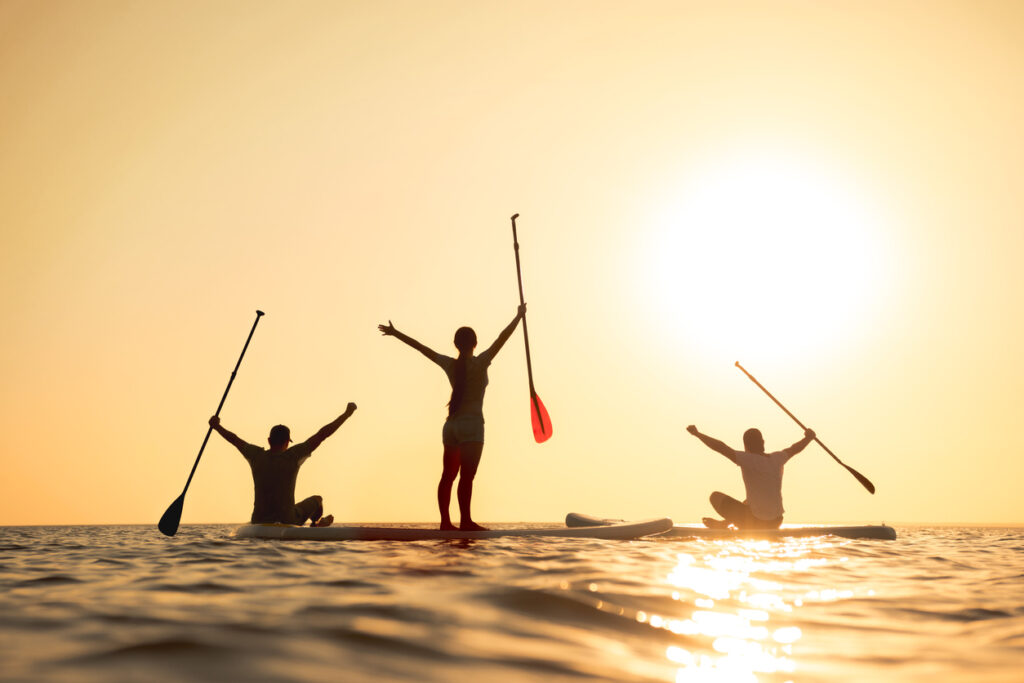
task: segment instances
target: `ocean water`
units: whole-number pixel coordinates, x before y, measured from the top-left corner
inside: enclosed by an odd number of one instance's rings
[[[960,528],[899,528],[897,541],[846,540],[827,537],[766,541],[518,539],[459,542],[295,542],[232,539],[230,525],[183,526],[175,538],[165,538],[152,526],[0,527],[0,679],[7,681],[841,681],[1024,681],[1024,529]]]

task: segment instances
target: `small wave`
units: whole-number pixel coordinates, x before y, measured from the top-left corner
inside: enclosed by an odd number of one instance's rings
[[[216,565],[229,559],[215,556],[194,547],[186,549],[182,549],[175,552],[169,552],[165,554],[167,558],[175,560],[175,564],[187,565],[190,564],[207,564]]]
[[[67,620],[55,618],[37,617],[18,615],[5,615],[3,621],[3,628],[6,633],[16,632],[22,630],[36,632],[51,632],[67,625]]]
[[[50,575],[21,581],[15,584],[16,587],[51,586],[57,585],[78,584],[83,582],[79,579],[65,575]]]
[[[1002,610],[996,610],[981,608],[969,608],[950,612],[913,609],[904,609],[899,611],[904,614],[924,620],[938,619],[942,621],[967,622],[977,622],[1012,617],[1013,615]]]
[[[1018,632],[1011,633],[1001,636],[997,641],[1006,646],[1024,650],[1024,631]]]
[[[352,579],[340,579],[336,580],[326,580],[309,582],[312,584],[329,587],[352,589],[361,589],[376,590],[382,592],[386,592],[386,588],[382,585],[377,583]]]
[[[464,662],[468,659],[463,655],[457,655],[447,652],[442,649],[419,644],[403,639],[347,628],[334,627],[317,630],[318,635],[329,640],[339,641],[364,647],[370,647],[387,651],[397,654],[449,661],[456,660]]]
[[[480,596],[484,600],[497,607],[510,610],[527,616],[540,619],[547,623],[570,624],[590,629],[603,628],[619,633],[625,633],[666,640],[677,644],[684,637],[667,630],[653,627],[637,618],[643,611],[627,604],[619,604],[602,595],[569,591],[557,592],[519,588],[512,588]]]
[[[43,552],[49,552],[73,550],[91,550],[92,546],[80,543],[68,542],[57,540],[58,541],[44,542],[37,546],[37,549]]]
[[[490,660],[494,663],[509,667],[513,670],[524,670],[546,675],[579,677],[580,678],[592,678],[591,674],[582,671],[567,663],[535,658],[515,658],[508,657]]]
[[[98,565],[105,565],[117,567],[130,566],[132,562],[109,558],[98,558],[89,562],[89,564]]]
[[[439,613],[426,609],[395,604],[384,604],[358,603],[350,605],[311,605],[301,609],[296,614],[300,616],[310,615],[351,616],[369,616],[392,620],[403,623],[413,623],[436,624],[440,617]]]
[[[964,621],[978,621],[1010,617],[1013,615],[1005,611],[981,608],[973,608],[971,609],[962,610],[959,614]]]
[[[153,617],[123,614],[96,614],[93,618],[101,622],[113,625],[119,625],[132,627],[139,626],[162,626],[173,625],[175,622],[164,619]]]
[[[932,556],[927,558],[928,561],[933,562],[960,570],[965,570],[969,571],[977,569],[979,567],[947,557],[939,556]]]
[[[168,591],[188,593],[237,593],[242,591],[242,588],[211,582],[198,582],[187,584],[167,584],[169,583],[155,584],[144,587],[144,590],[155,591]]]
[[[183,638],[169,638],[159,640],[128,645],[101,652],[82,655],[67,660],[68,663],[77,662],[103,662],[128,658],[171,657],[219,654],[229,653],[230,649],[222,646],[209,644]]]
[[[436,568],[423,567],[402,567],[397,570],[398,574],[414,577],[440,577],[444,576],[459,577],[471,577],[476,575],[476,572],[466,569]]]

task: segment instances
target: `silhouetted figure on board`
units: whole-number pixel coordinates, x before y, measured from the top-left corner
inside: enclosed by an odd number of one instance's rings
[[[437,492],[442,530],[454,530],[449,511],[452,485],[459,475],[457,495],[461,518],[459,528],[463,530],[481,530],[485,528],[472,521],[471,506],[473,483],[481,458],[484,439],[484,422],[482,407],[485,390],[488,383],[487,368],[525,315],[525,304],[519,307],[516,315],[487,350],[478,355],[472,355],[478,341],[475,333],[470,327],[461,327],[455,332],[454,343],[459,352],[457,359],[436,352],[396,329],[391,322],[377,327],[386,336],[394,336],[418,351],[443,369],[452,387],[447,418],[442,429],[443,455],[443,469]]]
[[[211,417],[209,423],[214,430],[240,451],[250,465],[254,486],[254,503],[251,519],[252,523],[277,523],[303,525],[308,519],[312,526],[330,526],[334,520],[333,515],[323,516],[322,496],[313,495],[295,504],[295,487],[299,468],[320,444],[335,432],[356,410],[356,404],[350,402],[345,413],[323,427],[306,441],[290,446],[290,429],[283,425],[277,425],[272,428],[268,437],[269,449],[248,443],[220,425],[218,416]]]
[[[783,469],[787,461],[805,448],[816,436],[811,429],[806,430],[804,438],[785,449],[766,454],[762,433],[757,429],[749,429],[743,434],[744,451],[736,451],[720,441],[699,432],[695,426],[691,425],[686,430],[698,438],[708,447],[721,454],[740,467],[746,491],[746,500],[741,502],[723,493],[716,491],[711,494],[710,501],[713,507],[725,519],[704,518],[705,526],[716,528],[723,528],[732,525],[740,529],[775,529],[781,525],[784,511],[781,492]]]

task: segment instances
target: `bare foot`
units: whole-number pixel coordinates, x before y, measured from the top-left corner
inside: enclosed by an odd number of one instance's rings
[[[440,531],[454,531],[459,529],[450,522],[442,522],[440,525]]]
[[[702,521],[706,527],[710,528],[719,529],[725,529],[729,527],[729,524],[724,520],[720,520],[707,517],[703,517]]]
[[[467,531],[479,531],[488,530],[487,528],[480,525],[472,521],[467,522],[462,522],[460,525],[460,530]]]
[[[310,523],[312,527],[327,527],[332,525],[334,520],[333,515],[327,515],[314,522]]]

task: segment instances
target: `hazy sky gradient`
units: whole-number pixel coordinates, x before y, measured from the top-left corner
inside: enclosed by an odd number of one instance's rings
[[[708,515],[711,490],[743,495],[739,470],[684,432],[691,423],[737,447],[744,428],[760,425],[771,449],[797,441],[801,431],[731,365],[738,359],[847,462],[876,483],[874,497],[815,445],[788,465],[784,490],[788,521],[1024,523],[1022,430],[1024,256],[1024,5],[1018,2],[514,2],[0,2],[0,271],[4,294],[0,308],[1,524],[154,522],[180,492],[258,307],[266,312],[222,412],[223,424],[251,442],[264,443],[269,426],[283,421],[302,439],[356,402],[360,411],[303,466],[296,494],[320,493],[340,521],[433,521],[447,383],[441,370],[375,328],[386,321],[446,354],[456,326],[470,324],[488,345],[518,304],[509,216],[517,211],[536,385],[555,423],[551,442],[533,444],[521,334],[517,332],[492,367],[486,404],[487,440],[476,488],[474,517],[482,521],[559,520],[570,510],[632,518],[667,515],[682,523]],[[247,520],[253,495],[247,464],[214,434],[188,495],[182,523]]]

